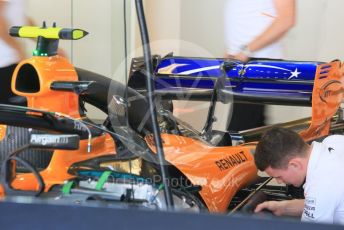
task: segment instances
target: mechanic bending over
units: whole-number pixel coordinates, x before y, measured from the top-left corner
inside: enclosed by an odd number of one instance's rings
[[[320,143],[314,141],[310,146],[295,132],[282,128],[272,128],[263,135],[257,146],[255,156],[255,162],[259,170],[264,171],[270,176],[276,178],[277,182],[289,184],[299,187],[303,185],[305,200],[268,201],[261,203],[256,207],[255,212],[259,212],[265,209],[269,210],[278,216],[300,216],[302,221],[330,223],[344,225],[344,135],[333,135],[326,138]]]

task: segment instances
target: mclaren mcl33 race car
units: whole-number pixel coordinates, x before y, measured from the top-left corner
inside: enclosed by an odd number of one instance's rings
[[[253,195],[262,190],[266,199],[277,200],[297,198],[303,195],[297,189],[287,186],[272,186],[267,184],[272,178],[258,177],[253,158],[258,137],[267,127],[235,133],[215,131],[212,127],[216,102],[226,103],[233,97],[239,101],[312,106],[312,118],[279,125],[299,131],[305,140],[310,141],[323,137],[333,132],[341,132],[343,128],[342,116],[337,114],[343,97],[343,77],[341,63],[337,61],[328,63],[310,62],[295,62],[279,60],[253,60],[245,64],[233,60],[175,57],[158,58],[150,56],[149,50],[145,50],[144,65],[140,58],[134,59],[130,73],[129,87],[104,76],[75,67],[65,58],[57,55],[58,39],[78,39],[87,34],[83,31],[54,27],[23,27],[11,28],[11,36],[38,37],[37,46],[32,57],[19,63],[14,72],[10,87],[16,96],[9,98],[10,104],[0,104],[0,131],[1,181],[0,194],[3,199],[16,201],[23,196],[35,202],[48,202],[54,204],[71,204],[105,206],[115,206],[122,205],[144,209],[191,211],[197,212],[204,211],[223,213],[248,210],[254,200]],[[160,101],[184,98],[211,101],[207,121],[202,132],[197,131],[171,113]],[[100,124],[89,119],[83,103],[91,104],[107,114],[107,118]],[[140,22],[142,32],[144,22],[141,17]],[[138,5],[138,10],[142,16],[143,10]],[[155,97],[163,100],[151,100]]]

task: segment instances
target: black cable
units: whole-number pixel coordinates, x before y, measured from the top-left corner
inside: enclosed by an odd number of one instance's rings
[[[27,194],[38,196],[43,192],[45,188],[45,184],[42,177],[38,171],[36,170],[34,166],[27,161],[16,156],[17,155],[21,153],[25,150],[29,148],[31,146],[28,144],[18,148],[9,154],[8,155],[4,160],[1,167],[1,179],[3,183],[5,191],[8,194],[22,194],[29,195]],[[34,191],[16,190],[11,187],[11,184],[13,176],[12,174],[14,170],[11,167],[11,160],[14,160],[20,163],[27,169],[32,172],[37,180],[39,187],[38,191]]]
[[[74,28],[74,20],[73,13],[74,7],[73,0],[71,0],[71,28]],[[74,53],[73,55],[74,47],[74,42],[75,41],[71,40],[71,62],[73,65],[74,61]]]
[[[125,73],[125,89],[124,94],[125,92],[124,99],[125,97],[126,112],[127,116],[126,117],[126,125],[129,129],[129,123],[128,100],[128,79],[127,58],[128,54],[127,45],[127,25],[126,4],[126,0],[123,0],[123,15],[124,33],[124,59],[125,69],[124,67]],[[129,160],[129,172],[132,173],[132,162],[133,161]],[[135,192],[131,193],[133,201],[134,199],[135,201],[134,193]],[[134,186],[132,182],[131,187],[132,191],[134,191]],[[132,140],[127,140],[130,142],[132,142]]]
[[[20,163],[27,169],[32,172],[37,180],[38,184],[39,184],[39,188],[37,192],[36,191],[36,196],[39,196],[43,191],[44,193],[45,185],[45,184],[42,177],[38,171],[32,164],[25,160],[21,158],[15,156],[11,156],[8,160],[14,160]]]
[[[155,105],[154,88],[153,69],[150,49],[149,44],[149,38],[145,18],[142,0],[135,0],[138,19],[143,47],[143,51],[146,69],[146,80],[147,90],[149,105],[149,111],[151,115],[153,130],[154,138],[155,142],[162,176],[162,180],[164,187],[164,192],[166,204],[168,210],[173,210],[173,203],[172,192],[168,182],[168,173],[167,168],[165,164],[166,162],[164,154],[160,132],[159,126],[158,126],[156,109]]]
[[[69,130],[59,129],[63,124],[59,123],[58,119],[54,117],[54,112],[50,112],[38,109],[36,109],[20,106],[5,104],[0,104],[0,112],[6,112],[6,117],[5,114],[1,120],[5,124],[9,124],[13,126],[20,126],[29,128],[44,129],[53,130],[61,132],[65,132]],[[94,128],[110,134],[112,137],[117,139],[124,143],[128,142],[127,137],[111,131],[105,128],[99,126],[95,124],[82,120],[77,120],[84,124]],[[61,125],[57,127],[53,126],[53,124],[49,125],[48,122],[41,122],[47,119],[56,119],[56,125],[60,124]],[[135,142],[130,143],[136,147],[137,147],[143,151],[147,150],[139,144]],[[72,132],[82,136],[84,132],[74,129],[74,125],[70,130],[76,130],[76,132]],[[40,116],[36,114],[27,114],[27,112],[32,112],[41,114],[44,116]],[[25,123],[26,121],[22,119],[24,115],[28,118],[27,125]],[[64,117],[64,119],[73,121],[74,118]],[[18,117],[14,115],[19,114],[23,115],[23,116]],[[16,120],[16,122],[11,122],[11,120]],[[18,118],[20,121],[20,123],[17,122]]]

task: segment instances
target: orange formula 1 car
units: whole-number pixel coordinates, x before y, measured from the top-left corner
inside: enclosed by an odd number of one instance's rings
[[[255,142],[232,146],[233,134],[225,133],[220,135],[222,140],[214,144],[214,140],[219,132],[212,130],[213,112],[217,99],[229,91],[222,82],[223,78],[215,81],[215,87],[211,94],[212,104],[209,111],[205,132],[201,134],[191,128],[162,107],[158,107],[158,127],[161,132],[162,145],[165,156],[163,163],[167,171],[167,180],[162,175],[161,162],[156,152],[159,147],[153,134],[154,129],[147,97],[128,87],[100,75],[73,67],[66,59],[56,54],[58,39],[73,39],[80,38],[86,33],[82,31],[57,28],[13,27],[10,34],[23,37],[34,36],[38,37],[38,45],[33,57],[20,63],[13,74],[12,91],[18,96],[12,99],[13,105],[0,105],[1,139],[1,177],[2,185],[1,195],[8,200],[22,195],[55,203],[75,203],[111,205],[123,204],[148,208],[165,209],[168,205],[163,197],[167,189],[171,190],[172,203],[177,210],[224,212],[242,203],[250,192],[257,188],[257,171],[253,159]],[[326,135],[330,132],[331,124],[343,97],[343,79],[340,62],[317,64],[314,80],[313,92],[311,96],[313,112],[309,127],[303,128],[301,135],[307,140],[312,140]],[[88,119],[83,108],[83,102],[92,104],[109,115],[102,125],[96,124]],[[271,187],[271,199],[289,199],[292,195],[289,190],[277,193]],[[234,68],[236,64],[230,61],[225,63],[228,68]]]

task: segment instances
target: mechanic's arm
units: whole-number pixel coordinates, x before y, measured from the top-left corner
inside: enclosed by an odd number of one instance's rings
[[[259,211],[264,211],[264,209],[271,211],[274,215],[279,216],[294,216],[301,217],[302,214],[304,209],[304,199],[293,199],[295,200],[275,201],[267,201],[262,203],[258,205],[254,211],[256,213],[261,212]]]
[[[246,44],[247,48],[250,52],[254,52],[259,50],[277,41],[293,27],[296,19],[295,0],[273,0],[275,6],[276,12],[276,16],[271,25],[257,37],[252,41],[248,44]],[[249,59],[245,54],[241,52],[234,57],[245,62]]]
[[[17,50],[17,54],[19,59],[21,60],[21,59],[25,58],[25,50],[17,40],[9,35],[9,26],[7,21],[4,15],[5,9],[7,6],[7,2],[5,1],[0,0],[0,38],[9,46]]]

